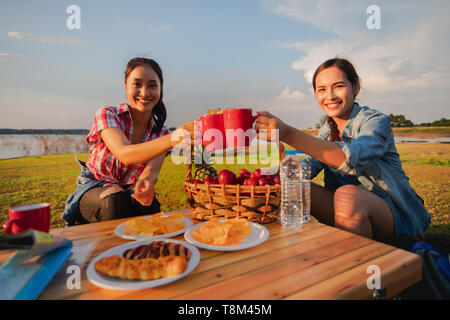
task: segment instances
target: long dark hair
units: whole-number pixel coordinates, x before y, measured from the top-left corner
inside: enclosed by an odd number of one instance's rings
[[[141,57],[136,57],[129,61],[125,70],[125,82],[134,68],[145,65],[151,67],[155,71],[159,78],[161,86],[161,91],[160,98],[158,102],[154,107],[152,111],[152,116],[155,122],[156,126],[155,130],[159,133],[163,126],[167,117],[167,111],[165,106],[163,102],[163,79],[162,70],[157,62],[152,59],[145,58]]]
[[[335,66],[339,68],[346,76],[349,81],[352,85],[353,88],[361,86],[361,80],[356,71],[354,67],[348,60],[341,58],[336,57],[328,60],[322,63],[316,70],[313,76],[312,80],[312,84],[315,92],[316,88],[316,78],[319,73],[324,70],[331,67]],[[339,141],[340,139],[339,133],[336,122],[331,117],[327,116],[327,121],[331,129],[330,141]],[[356,98],[356,94],[354,94],[354,98]]]

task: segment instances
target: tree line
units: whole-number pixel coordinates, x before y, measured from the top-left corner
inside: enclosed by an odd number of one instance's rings
[[[415,124],[404,116],[405,115],[399,115],[389,114],[389,117],[391,122],[391,126],[394,127],[403,127],[424,126],[430,126],[435,127],[446,126],[450,126],[450,119],[442,118],[438,120],[431,122],[425,123]]]
[[[407,119],[404,115],[398,114],[400,115],[389,114],[389,117],[391,122],[391,126],[394,127],[409,127],[420,126],[435,127],[450,126],[450,119],[442,118],[438,120],[431,122],[426,123],[414,124],[411,120]],[[319,119],[319,122],[315,124],[315,128],[318,129],[326,122],[327,117],[325,116],[324,116]]]

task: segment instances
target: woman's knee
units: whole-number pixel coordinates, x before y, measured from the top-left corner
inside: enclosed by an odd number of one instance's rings
[[[129,215],[130,207],[131,203],[129,195],[125,191],[121,191],[116,193],[111,194],[103,198],[101,201],[102,202],[100,216],[101,214],[100,221],[110,220],[128,217]]]
[[[360,187],[353,185],[345,185],[340,187],[335,191],[334,196],[335,224],[342,226],[356,227],[365,223],[368,221],[368,212],[365,208],[361,203]]]

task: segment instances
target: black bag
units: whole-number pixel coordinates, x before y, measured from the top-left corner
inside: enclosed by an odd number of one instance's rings
[[[422,260],[422,280],[399,294],[399,297],[403,299],[440,300],[450,300],[450,265],[449,261],[450,245],[450,236],[442,234],[434,234],[426,233],[414,238],[406,235],[402,235],[397,243],[393,245],[405,250],[411,251],[419,255]]]

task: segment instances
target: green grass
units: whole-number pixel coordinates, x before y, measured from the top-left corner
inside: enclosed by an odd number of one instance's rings
[[[447,158],[442,160],[438,159],[434,157],[430,157],[428,158],[423,160],[419,160],[418,162],[423,165],[442,166],[446,166],[450,167],[450,159]]]
[[[41,156],[4,160],[0,160],[0,232],[3,232],[3,225],[8,217],[8,209],[13,206],[39,202],[50,202],[52,213],[52,228],[65,226],[60,217],[68,195],[76,189],[76,180],[79,173],[79,168],[72,154],[57,155]],[[431,225],[428,231],[450,234],[450,168],[449,164],[450,154],[450,145],[445,144],[433,145],[423,145],[419,144],[411,145],[397,145],[403,164],[404,170],[409,177],[413,187],[424,200],[426,206],[432,217]],[[185,177],[187,166],[174,164],[169,156],[163,164],[156,187],[162,211],[169,211],[187,207],[186,198],[182,183]],[[223,164],[214,166],[217,170],[228,169],[238,173],[242,167],[252,170],[262,166],[257,164]],[[321,185],[323,178],[323,173],[312,180]],[[78,154],[78,159],[86,161],[89,154]],[[248,157],[244,160],[248,163]]]
[[[450,133],[450,127],[399,127],[395,127],[391,129],[393,129],[394,135],[397,133],[415,133],[413,134],[427,133],[440,134],[448,137]]]

